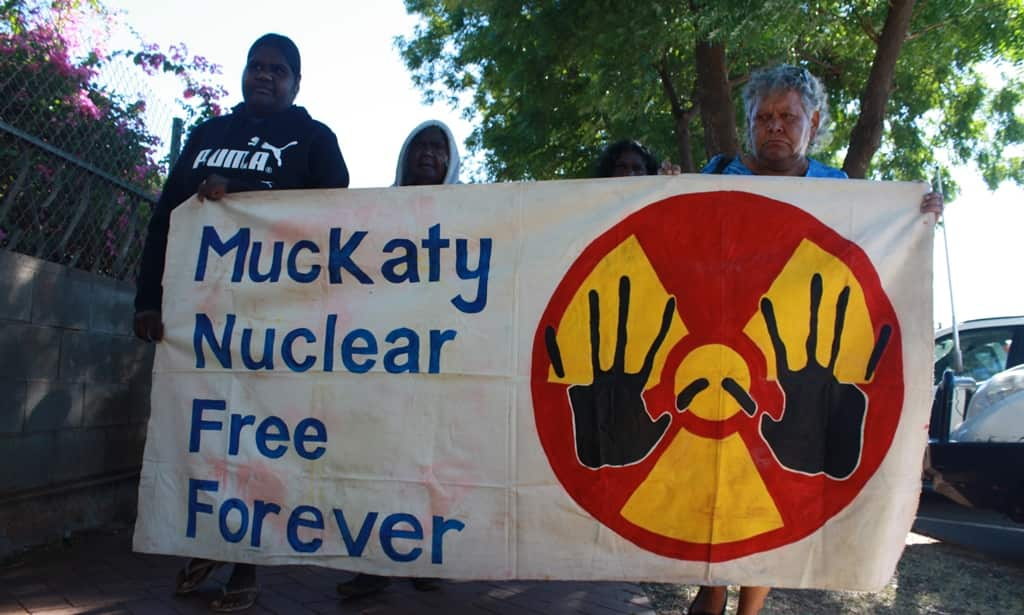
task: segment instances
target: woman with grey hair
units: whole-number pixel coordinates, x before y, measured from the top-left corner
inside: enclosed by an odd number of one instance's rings
[[[808,157],[808,150],[827,142],[829,117],[827,105],[827,94],[820,80],[803,68],[789,65],[780,65],[754,72],[745,88],[743,95],[746,120],[748,153],[737,157],[716,155],[701,172],[714,174],[790,176],[844,179],[848,177],[844,171],[828,166]],[[688,615],[715,615],[725,613],[728,589],[724,586],[702,586],[687,611]],[[736,615],[756,615],[760,611],[771,587],[745,586],[741,588]],[[921,213],[940,216],[944,207],[941,193],[931,192],[924,196],[920,208]]]
[[[821,82],[804,68],[788,65],[781,65],[755,72],[751,77],[743,93],[745,115],[747,122],[747,140],[749,152],[738,157],[715,156],[702,172],[710,173],[847,178],[843,171],[823,164],[807,156],[808,151],[827,142],[829,118],[826,93]]]

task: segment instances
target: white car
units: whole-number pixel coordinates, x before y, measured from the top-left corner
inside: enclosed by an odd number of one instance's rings
[[[993,376],[980,385],[971,397],[964,418],[950,433],[950,440],[958,442],[1017,442],[1024,443],[1024,365],[1019,365]]]
[[[950,330],[936,332],[935,351],[935,370],[936,392],[929,431],[929,452],[925,473],[935,490],[959,502],[999,511],[1024,524],[1024,317],[1007,317],[967,321],[960,328],[960,342],[964,368],[958,373],[953,373],[953,342]]]
[[[1024,441],[1024,372],[1012,369],[1024,364],[1024,317],[1003,317],[967,321],[960,326],[960,341],[964,370],[956,374],[958,386],[953,402],[949,428],[951,441],[1002,442]],[[936,333],[935,342],[934,385],[939,386],[944,371],[953,367],[953,342],[951,329],[943,329]]]

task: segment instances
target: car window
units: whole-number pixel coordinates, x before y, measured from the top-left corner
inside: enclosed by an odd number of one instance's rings
[[[938,361],[952,351],[953,343],[951,336],[945,336],[936,341],[934,349],[934,361]]]
[[[959,333],[963,359],[964,373],[979,382],[987,379],[1007,368],[1007,360],[1013,337],[1013,328],[978,329]],[[934,373],[935,383],[938,383],[944,370],[952,365],[952,355],[953,345],[951,336],[947,335],[935,341],[935,369]]]

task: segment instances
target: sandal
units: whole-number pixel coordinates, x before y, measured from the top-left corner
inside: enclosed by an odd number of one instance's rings
[[[210,603],[210,609],[215,612],[234,612],[246,610],[254,605],[258,596],[259,591],[256,586],[248,587],[230,590],[225,587],[222,591],[222,596],[214,600]]]
[[[186,564],[184,568],[178,572],[176,580],[175,591],[176,595],[182,595],[190,593],[196,590],[222,562],[212,560],[196,559],[190,559]]]

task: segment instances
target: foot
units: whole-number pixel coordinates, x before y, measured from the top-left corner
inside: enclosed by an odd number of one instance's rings
[[[258,596],[259,591],[256,583],[255,566],[248,564],[235,564],[231,575],[222,591],[222,596],[210,602],[210,608],[215,612],[235,612],[245,610],[253,606]]]
[[[196,590],[210,575],[214,570],[223,563],[215,561],[193,558],[188,561],[183,569],[178,572],[175,587],[175,593],[179,595],[187,594]]]
[[[727,602],[726,586],[701,586],[687,611],[687,615],[724,615]]]
[[[229,589],[226,585],[222,591],[222,596],[214,600],[210,603],[210,609],[215,612],[234,612],[246,610],[254,605],[258,596],[258,588],[254,586],[235,589]]]
[[[440,580],[436,578],[411,578],[410,580],[412,585],[415,590],[424,592],[440,590]]]
[[[389,585],[391,581],[389,577],[359,573],[351,579],[337,584],[336,589],[341,596],[346,599],[353,599],[368,596],[381,591]]]

